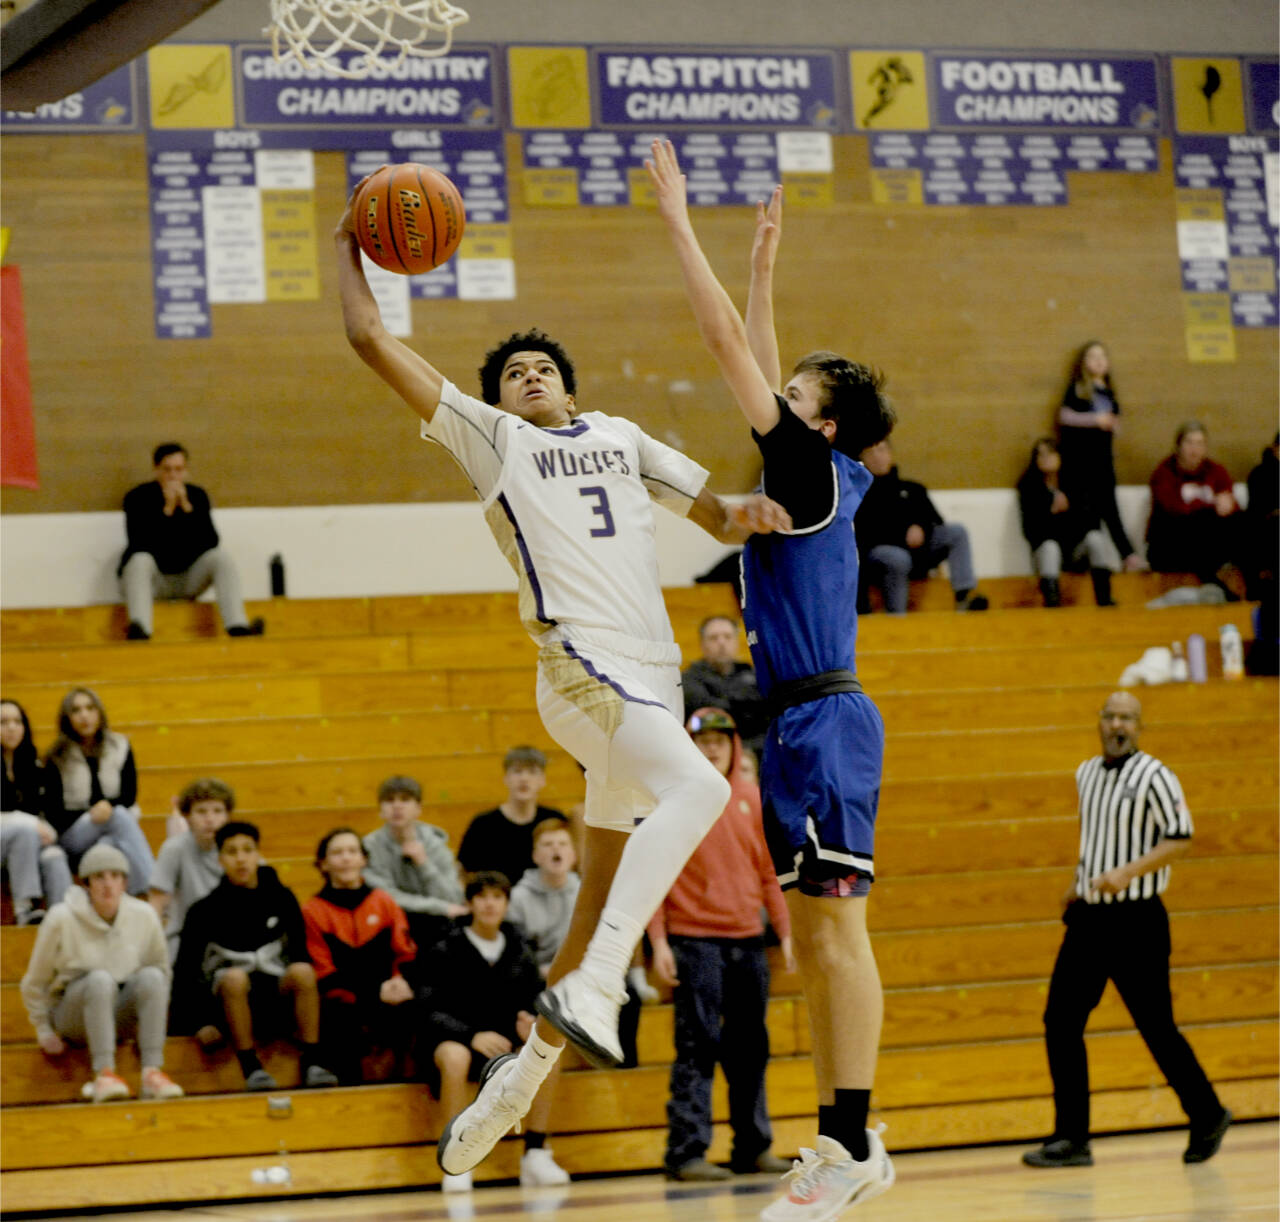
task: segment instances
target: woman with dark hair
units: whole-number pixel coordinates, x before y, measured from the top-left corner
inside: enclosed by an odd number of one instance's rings
[[[1113,384],[1108,350],[1102,342],[1090,339],[1078,352],[1057,418],[1064,479],[1063,491],[1081,517],[1093,517],[1106,527],[1128,571],[1144,567],[1124,530],[1116,501],[1116,479],[1113,455],[1113,438],[1118,425],[1120,408]]]
[[[129,889],[134,894],[146,895],[155,859],[138,823],[136,766],[128,737],[109,728],[105,710],[98,696],[88,688],[72,688],[61,704],[58,723],[59,733],[46,761],[60,776],[62,795],[60,810],[48,812],[73,866],[92,845],[101,841],[118,848],[129,861]]]
[[[8,871],[16,920],[19,925],[37,924],[46,910],[35,907],[35,901],[43,896],[47,908],[61,901],[72,880],[64,851],[57,844],[57,831],[44,816],[50,806],[62,809],[56,771],[41,767],[26,712],[16,701],[0,700],[0,751],[3,757],[3,771],[0,777],[0,862]]]
[[[1033,444],[1030,460],[1017,485],[1023,533],[1031,548],[1042,597],[1046,607],[1060,606],[1059,578],[1065,559],[1067,568],[1087,560],[1098,606],[1111,606],[1111,576],[1117,565],[1116,551],[1095,518],[1084,518],[1061,487],[1065,480],[1061,455],[1051,437],[1042,437]]]

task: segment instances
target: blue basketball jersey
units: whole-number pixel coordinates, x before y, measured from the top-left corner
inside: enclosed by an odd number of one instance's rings
[[[826,521],[795,532],[751,536],[742,553],[743,616],[759,688],[766,698],[775,684],[841,668],[856,672],[855,656],[859,562],[854,533],[854,516],[874,478],[866,467],[833,449],[831,471],[836,484],[836,502]]]

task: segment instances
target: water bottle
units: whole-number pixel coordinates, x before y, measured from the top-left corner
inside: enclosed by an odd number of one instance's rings
[[[1206,645],[1204,637],[1200,634],[1195,633],[1188,637],[1186,651],[1189,677],[1192,682],[1205,683],[1207,679]]]
[[[271,557],[270,564],[270,580],[272,597],[284,597],[286,593],[285,586],[285,575],[283,559],[281,554],[276,554]]]
[[[1171,671],[1171,680],[1175,682],[1186,682],[1189,677],[1189,668],[1187,659],[1181,642],[1176,640],[1171,643],[1172,658]]]
[[[1243,678],[1244,672],[1242,639],[1238,627],[1230,623],[1221,625],[1219,633],[1223,678],[1233,680]]]

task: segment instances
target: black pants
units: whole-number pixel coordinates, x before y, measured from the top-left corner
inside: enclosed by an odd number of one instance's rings
[[[1160,898],[1093,905],[1075,901],[1065,915],[1066,932],[1051,979],[1044,1018],[1049,1068],[1053,1080],[1056,1117],[1054,1137],[1080,1142],[1088,1139],[1090,1122],[1088,1067],[1084,1033],[1088,1017],[1100,1001],[1108,979],[1113,981],[1140,1034],[1196,1130],[1210,1129],[1220,1116],[1223,1107],[1189,1045],[1174,1023],[1169,975],[1170,940],[1167,913]]]

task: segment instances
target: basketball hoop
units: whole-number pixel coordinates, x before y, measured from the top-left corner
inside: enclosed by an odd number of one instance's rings
[[[270,0],[271,23],[264,32],[270,35],[275,59],[291,53],[304,67],[351,79],[362,79],[372,74],[377,66],[388,68],[402,63],[408,58],[428,58],[446,55],[451,47],[454,27],[469,20],[469,13],[445,0]],[[437,33],[443,40],[435,45],[423,45]],[[345,64],[340,57],[350,51],[358,55]]]

